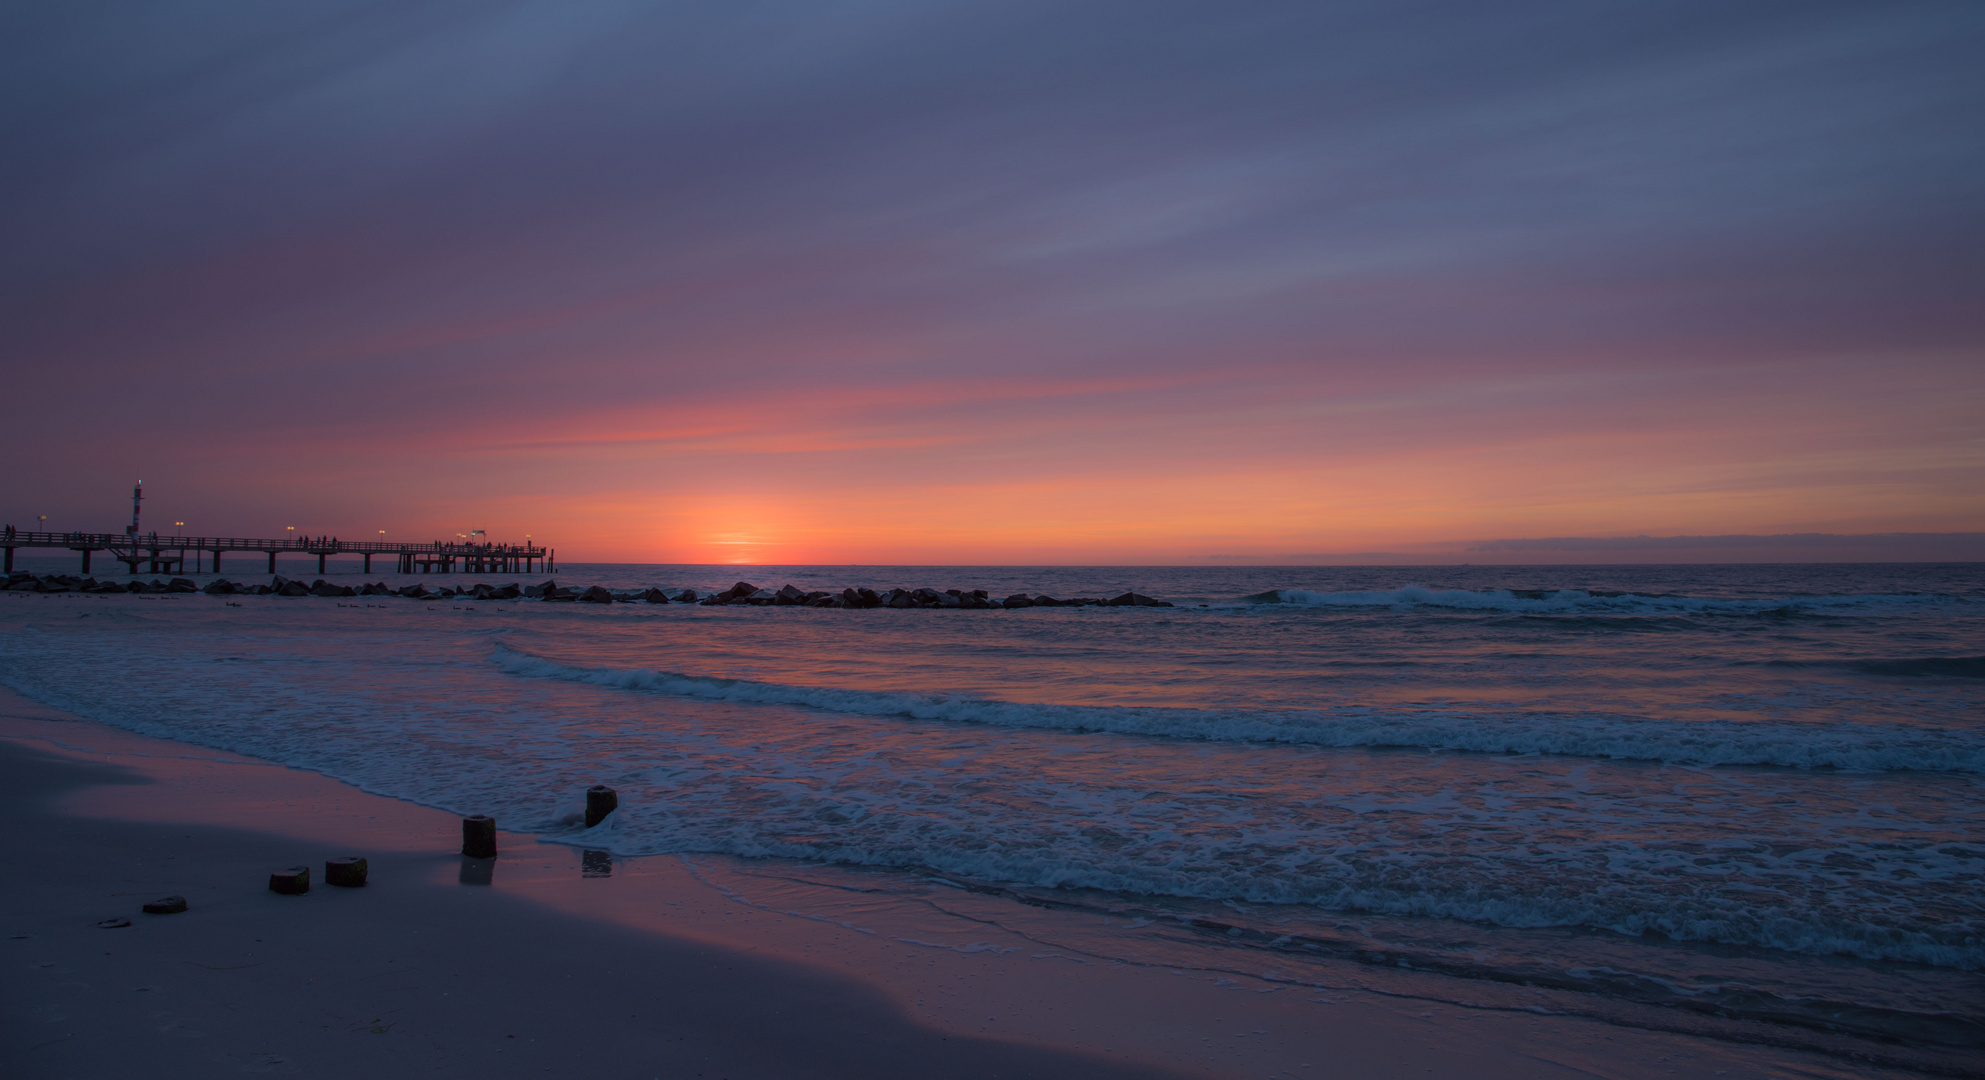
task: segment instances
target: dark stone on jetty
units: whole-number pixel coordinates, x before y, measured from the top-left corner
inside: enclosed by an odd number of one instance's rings
[[[177,577],[170,580],[167,584],[167,589],[172,592],[183,593],[198,592],[198,586],[194,581],[181,577]]]
[[[684,589],[673,598],[674,602],[685,603],[694,603],[698,602],[698,595],[696,591],[692,589]]]
[[[238,590],[235,584],[224,579],[217,579],[207,585],[203,591],[210,595],[232,595]]]
[[[122,593],[127,591],[123,585],[116,582],[103,582],[90,585],[84,591],[91,593]]]
[[[348,587],[331,584],[320,578],[315,581],[309,590],[311,595],[322,597],[348,597],[356,595],[356,590]]]
[[[651,587],[640,594],[640,599],[648,603],[659,603],[664,604],[670,602],[670,598],[665,591],[659,588]]]
[[[763,591],[751,583],[741,581],[736,583],[730,588],[714,594],[700,603],[707,605],[720,605],[736,602],[741,602]],[[766,600],[769,604],[769,593]]]
[[[595,585],[588,588],[582,593],[578,595],[577,600],[581,602],[607,604],[613,603],[615,599],[612,593],[600,586]]]
[[[497,857],[495,819],[485,815],[473,815],[462,820],[463,842],[461,855],[474,859],[485,859]]]
[[[585,827],[589,829],[595,827],[609,814],[618,808],[617,793],[613,788],[603,785],[595,785],[586,791]]]
[[[775,602],[780,605],[792,605],[804,603],[808,595],[789,583],[780,589],[774,596]]]
[[[270,891],[286,895],[305,895],[310,889],[310,872],[308,866],[299,866],[276,871],[271,874],[269,880]]]
[[[325,864],[325,881],[328,885],[348,888],[361,887],[367,883],[368,865],[366,858],[353,856],[327,860]]]
[[[1150,597],[1133,592],[1127,592],[1106,601],[1108,606],[1133,606],[1170,607],[1175,606],[1169,602],[1156,600]]]
[[[173,914],[186,912],[188,905],[184,897],[178,896],[168,896],[142,904],[143,913],[152,914]]]
[[[509,600],[519,598],[523,593],[517,584],[513,583],[501,587],[493,591],[490,598],[494,600]]]

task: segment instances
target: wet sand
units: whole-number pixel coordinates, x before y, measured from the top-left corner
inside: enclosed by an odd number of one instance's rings
[[[13,877],[0,902],[6,979],[0,983],[0,1076],[23,1077],[282,1075],[316,1076],[885,1077],[1215,1076],[1220,1077],[1785,1077],[1898,1075],[1812,1054],[1620,1027],[1578,1018],[1447,1006],[1345,990],[1322,995],[1266,982],[1030,956],[997,925],[964,951],[890,931],[884,910],[858,928],[745,904],[698,873],[692,860],[658,857],[588,864],[579,850],[506,833],[494,863],[462,860],[455,815],[365,793],[317,774],[112,729],[0,692],[0,798],[6,807],[5,862]],[[359,890],[323,885],[323,860],[348,853],[369,858],[372,883]],[[266,890],[271,868],[310,864],[313,891],[290,898]],[[143,915],[141,903],[171,893],[188,898],[185,914]]]

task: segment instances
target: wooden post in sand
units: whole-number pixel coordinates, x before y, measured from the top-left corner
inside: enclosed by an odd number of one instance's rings
[[[461,853],[465,857],[481,859],[493,858],[497,856],[496,835],[496,824],[493,818],[486,815],[473,815],[462,820],[463,832],[463,847]]]
[[[596,785],[588,789],[586,796],[585,827],[590,829],[596,826],[609,814],[617,808],[617,792],[613,788],[603,785]]]
[[[271,872],[269,883],[269,889],[274,892],[286,895],[305,895],[310,889],[310,872],[308,866],[299,866]]]
[[[328,885],[344,887],[360,887],[366,884],[368,869],[367,860],[362,857],[346,857],[327,860],[325,864],[325,880]]]

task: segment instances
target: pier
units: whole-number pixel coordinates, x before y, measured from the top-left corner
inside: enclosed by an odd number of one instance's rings
[[[81,554],[81,573],[89,574],[93,553],[104,552],[127,566],[130,574],[192,572],[220,573],[224,553],[257,553],[266,556],[268,572],[274,573],[278,554],[316,555],[318,573],[323,575],[327,558],[336,555],[360,555],[365,573],[372,573],[373,558],[394,557],[396,573],[552,573],[556,559],[550,549],[530,544],[364,541],[344,541],[331,536],[269,539],[122,533],[25,532],[8,525],[0,535],[0,549],[4,549],[4,572],[13,572],[16,548],[64,548]]]

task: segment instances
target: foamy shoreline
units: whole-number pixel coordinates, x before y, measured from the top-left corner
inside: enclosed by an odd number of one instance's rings
[[[583,852],[508,833],[487,888],[463,873],[453,815],[363,793],[318,775],[75,719],[7,692],[0,700],[0,733],[14,806],[8,861],[23,872],[7,906],[10,960],[34,974],[11,990],[3,1061],[10,1076],[82,1076],[143,1057],[151,1074],[196,1076],[249,1067],[313,1075],[350,1070],[530,1075],[594,1069],[600,1075],[932,1075],[1467,1076],[1872,1075],[1866,1067],[1795,1051],[1634,1030],[1577,1018],[1434,1006],[1425,1001],[1039,955],[1024,935],[983,924],[975,942],[925,941],[928,931],[871,911],[858,928],[738,902],[679,858],[617,860],[610,877],[586,877]],[[373,885],[289,899],[265,891],[268,868],[351,853],[372,859]],[[136,909],[155,892],[185,894],[193,908],[183,915],[145,916]],[[96,920],[123,915],[133,927],[99,930]]]

